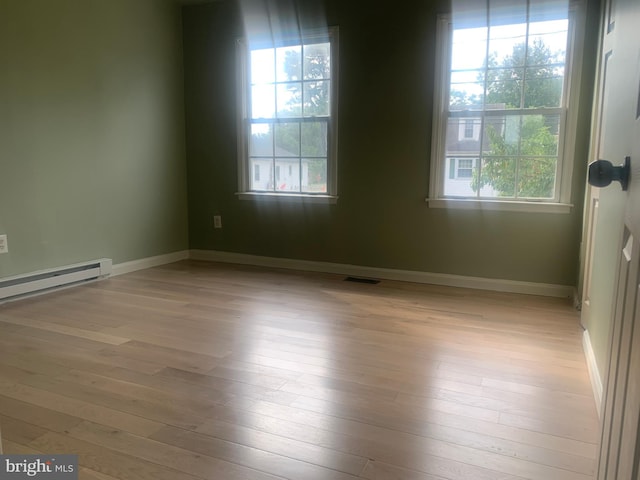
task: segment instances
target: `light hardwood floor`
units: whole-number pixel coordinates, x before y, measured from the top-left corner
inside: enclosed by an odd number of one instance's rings
[[[582,349],[578,316],[567,300],[384,281],[375,285],[347,282],[340,276],[185,261],[0,306],[0,415],[5,453],[79,453],[82,479],[345,480],[359,478],[383,480],[517,480],[592,480],[597,439],[597,417]]]

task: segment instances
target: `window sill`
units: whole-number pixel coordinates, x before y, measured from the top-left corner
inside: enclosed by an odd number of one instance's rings
[[[240,200],[262,201],[273,202],[302,203],[333,204],[337,204],[338,197],[330,195],[303,194],[295,193],[281,193],[259,192],[237,192],[236,194]]]
[[[451,198],[442,198],[432,199],[426,198],[429,208],[447,208],[488,211],[510,211],[521,212],[544,213],[569,214],[574,204],[525,201],[482,200]]]

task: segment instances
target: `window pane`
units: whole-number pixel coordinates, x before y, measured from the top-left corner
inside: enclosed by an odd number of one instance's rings
[[[302,156],[306,156],[327,157],[327,144],[328,140],[327,135],[327,122],[306,122],[301,124],[302,141],[301,148]]]
[[[273,83],[275,80],[275,73],[274,50],[270,48],[270,49],[251,50],[251,84],[258,84]]]
[[[556,158],[528,158],[520,160],[518,172],[518,197],[537,198],[554,198],[556,167],[557,162]]]
[[[476,142],[471,145],[479,146],[480,134],[482,122],[480,118],[468,118],[464,117],[457,120],[458,127],[457,140],[460,142]]]
[[[300,157],[300,123],[281,123],[275,125],[275,155],[281,157]]]
[[[276,164],[277,174],[279,171],[279,176],[277,176],[276,190],[290,192],[300,192],[300,158],[276,158]]]
[[[457,29],[453,31],[452,46],[452,60],[451,69],[455,71],[460,70],[485,68],[487,40],[487,27],[482,28],[477,28]]]
[[[305,117],[312,116],[329,116],[329,110],[330,98],[329,100],[330,85],[330,81],[313,81],[304,83],[304,98],[303,96],[304,109],[303,113]]]
[[[301,190],[306,193],[322,193],[327,192],[327,162],[326,158],[320,159],[309,159],[303,158],[301,163],[302,169],[302,186]]]
[[[275,89],[274,85],[256,85],[252,87],[251,102],[251,110],[252,118],[275,118]]]
[[[488,109],[521,108],[522,80],[523,82],[524,69],[520,68],[499,68],[487,71],[487,98],[486,100]]]
[[[484,91],[484,72],[479,70],[469,70],[471,71],[455,72],[451,72],[450,95],[450,106],[452,110],[462,110],[472,108],[481,108]]]
[[[251,135],[249,149],[250,156],[267,156],[272,157],[274,153],[273,150],[273,134],[271,125],[263,124],[251,124]]]
[[[520,153],[520,125],[522,120],[522,116],[510,115],[498,115],[494,116],[488,116],[485,120],[485,138],[483,144],[483,149],[485,154],[494,156],[517,155]]]
[[[302,112],[301,97],[301,84],[297,82],[293,83],[277,84],[277,115],[279,118],[296,116],[300,116]]]
[[[513,67],[524,66],[526,38],[527,27],[526,23],[509,25],[491,26],[489,32],[489,67],[502,64],[506,61]]]
[[[520,154],[524,156],[558,156],[558,140],[560,120],[559,115],[531,115],[523,117],[521,129],[521,143]]]
[[[471,83],[467,84],[459,84],[453,85],[450,94],[450,110],[466,110],[470,109],[477,110],[482,108],[483,104],[483,96],[482,91],[485,85],[478,83]]]
[[[527,68],[526,71],[524,108],[557,107],[561,105],[563,85],[564,68],[556,66],[550,66],[538,68]]]
[[[485,138],[483,144],[483,152],[488,155],[522,155],[526,156],[535,155],[547,155],[554,156],[558,154],[558,147],[559,115],[527,115],[523,116],[513,115],[492,115],[485,118]]]
[[[315,79],[326,79],[330,78],[330,43],[319,43],[317,44],[310,44],[304,45],[304,80]]]
[[[489,157],[482,160],[480,178],[481,196],[486,198],[491,197],[515,197],[516,158],[510,157]]]
[[[568,35],[568,19],[551,21],[531,23],[529,34],[529,51],[527,60],[527,64],[531,66],[535,66],[540,63],[540,59],[536,57],[536,52],[541,48],[538,46],[542,45],[548,50],[553,62],[564,64],[566,56],[566,51]],[[545,61],[542,63],[549,63]]]
[[[250,187],[251,190],[259,190],[261,191],[272,190],[272,175],[273,159],[255,158],[250,158],[250,171],[254,172],[251,176]]]
[[[281,47],[276,49],[276,79],[278,82],[291,81],[298,81],[302,79],[301,46],[289,46],[287,47]]]
[[[446,162],[446,173],[444,187],[444,195],[452,197],[477,197],[477,174],[476,169],[477,163],[477,159],[473,158],[469,158],[447,157]]]
[[[447,156],[475,156],[479,157],[480,147],[481,143],[479,133],[480,128],[478,123],[478,135],[471,138],[465,137],[466,124],[467,120],[472,120],[474,124],[480,122],[480,118],[472,119],[457,117],[453,117],[448,120],[446,140],[446,152]]]

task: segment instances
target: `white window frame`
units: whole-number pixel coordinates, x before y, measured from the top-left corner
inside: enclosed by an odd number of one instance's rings
[[[238,191],[236,195],[243,200],[263,200],[317,203],[336,203],[338,198],[337,192],[338,132],[338,72],[339,33],[337,25],[326,29],[305,31],[295,36],[283,36],[276,42],[271,39],[238,39],[236,45],[238,90],[237,101],[238,120],[237,124],[238,178]],[[320,41],[330,42],[330,114],[326,117],[327,125],[327,191],[322,193],[309,193],[251,190],[250,173],[249,146],[251,122],[250,81],[248,74],[249,60],[251,49],[315,43]]]
[[[559,140],[558,168],[556,174],[556,190],[552,200],[543,199],[489,199],[469,197],[447,197],[444,193],[446,158],[446,131],[448,118],[450,73],[452,28],[451,15],[439,15],[436,32],[436,55],[433,128],[432,135],[429,196],[426,200],[430,208],[452,208],[553,213],[569,213],[572,207],[571,200],[571,186],[575,157],[576,132],[577,128],[586,17],[586,6],[584,0],[570,0],[569,12],[568,43],[565,64],[565,78],[561,119],[564,123],[564,133]]]

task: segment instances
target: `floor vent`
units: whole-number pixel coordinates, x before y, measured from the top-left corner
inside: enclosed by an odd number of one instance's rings
[[[100,259],[93,261],[71,265],[0,279],[0,303],[44,292],[61,287],[106,277],[111,273],[112,259]]]
[[[366,278],[347,276],[344,280],[346,281],[359,283],[372,284],[376,284],[380,283],[380,280]]]

